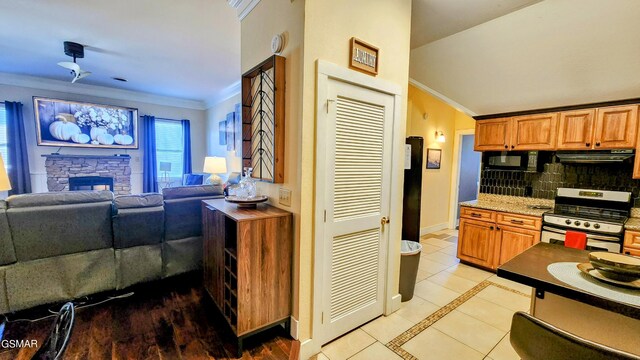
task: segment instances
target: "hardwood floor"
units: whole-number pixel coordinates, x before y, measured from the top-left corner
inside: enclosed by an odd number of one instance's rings
[[[188,274],[178,278],[135,288],[135,295],[76,310],[76,320],[71,339],[64,358],[77,360],[94,359],[138,359],[236,359],[236,344],[224,320],[203,288],[197,274]],[[280,326],[246,339],[242,359],[298,359],[299,342],[292,340]],[[10,314],[3,339],[35,339],[42,344],[50,329],[53,318],[30,322],[12,320],[29,316],[36,319],[37,312]],[[28,359],[38,350],[26,348],[20,349],[0,349],[0,360]]]

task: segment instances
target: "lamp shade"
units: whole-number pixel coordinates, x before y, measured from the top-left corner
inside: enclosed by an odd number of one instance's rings
[[[222,157],[206,157],[203,170],[205,173],[216,174],[227,173],[226,159]]]
[[[4,161],[1,155],[0,156],[0,191],[7,191],[12,189],[4,163]]]
[[[160,162],[159,165],[159,170],[161,171],[165,171],[170,172],[171,170],[171,163],[169,162]]]

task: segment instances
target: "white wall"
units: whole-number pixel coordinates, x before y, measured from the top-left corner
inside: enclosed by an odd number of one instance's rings
[[[47,192],[45,165],[45,159],[40,155],[55,152],[58,147],[37,146],[35,123],[32,96],[40,96],[68,100],[92,102],[102,104],[138,108],[138,115],[153,115],[157,117],[173,119],[189,119],[191,122],[192,164],[194,172],[201,172],[206,152],[206,124],[205,111],[146,103],[135,101],[120,100],[54,91],[0,84],[0,101],[17,101],[23,103],[23,112],[30,167],[33,192]],[[126,153],[131,156],[132,179],[131,177],[132,193],[142,193],[142,151],[144,140],[141,135],[139,141],[140,149],[135,150],[67,148],[63,147],[59,152],[63,154],[105,154]]]
[[[416,80],[477,114],[488,114],[640,97],[640,82],[636,81],[640,70],[640,0],[554,0],[541,2],[464,31],[415,49],[411,52],[410,77]]]
[[[238,172],[242,170],[241,159],[241,150],[231,151],[227,151],[227,145],[219,145],[219,123],[226,120],[226,115],[235,110],[235,105],[241,102],[241,98],[240,93],[239,93],[221,102],[214,105],[206,110],[206,121],[207,135],[206,139],[207,147],[207,156],[225,157],[227,160],[227,168],[228,172]]]

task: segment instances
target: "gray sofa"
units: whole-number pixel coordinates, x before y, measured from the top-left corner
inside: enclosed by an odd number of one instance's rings
[[[198,269],[202,261],[201,200],[222,197],[222,188],[218,186],[191,186],[164,189],[162,194],[145,194],[114,197],[111,192],[79,191],[21,195],[9,197],[6,202],[0,202],[0,313],[20,310],[39,305],[68,300],[103,291],[126,288],[134,284],[167,277]]]

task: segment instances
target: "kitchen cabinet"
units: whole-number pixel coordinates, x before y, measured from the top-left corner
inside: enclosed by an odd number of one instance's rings
[[[636,231],[627,230],[625,232],[624,239],[624,243],[623,245],[626,251],[626,249],[637,251],[640,251],[640,232]]]
[[[629,106],[622,106],[599,108],[597,110],[594,135],[594,149],[631,149],[635,147],[638,122],[638,105],[633,105]]]
[[[495,269],[504,263],[540,241],[541,218],[537,217],[463,206],[460,211],[461,217],[459,231],[458,251],[457,255],[460,260],[489,269]]]
[[[595,109],[584,109],[586,110],[569,111],[560,113],[558,132],[557,150],[589,150],[594,146],[593,139],[596,111]]]
[[[505,151],[509,149],[511,123],[510,118],[502,118],[500,119],[480,120],[476,121],[475,128],[475,134],[474,151]]]
[[[513,117],[511,120],[511,136],[509,150],[554,150],[556,146],[558,119],[559,113],[549,113],[545,114],[539,114]]]
[[[496,239],[495,223],[461,218],[459,229],[458,256],[459,259],[488,268],[495,268],[496,256],[499,250],[499,246]]]
[[[498,226],[497,228],[500,240],[500,253],[498,263],[498,265],[502,265],[514,257],[540,241],[540,231],[530,230],[509,226]]]

